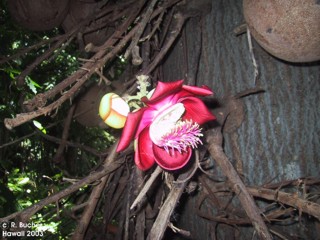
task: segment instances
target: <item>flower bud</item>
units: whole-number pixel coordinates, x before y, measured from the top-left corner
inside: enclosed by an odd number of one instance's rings
[[[126,121],[127,116],[130,110],[129,106],[121,97],[114,93],[108,93],[101,98],[99,109],[99,115],[108,126],[119,129],[124,127],[124,125]]]

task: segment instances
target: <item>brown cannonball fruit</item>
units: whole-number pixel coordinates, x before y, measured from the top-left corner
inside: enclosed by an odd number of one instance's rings
[[[12,17],[16,23],[30,30],[37,31],[43,31],[50,30],[60,25],[64,19],[68,11],[69,7],[69,0],[11,0],[7,1],[8,7],[9,12]]]
[[[291,62],[310,62],[320,60],[320,0],[244,0],[243,5],[244,17],[251,33],[255,40],[268,52],[278,58]]]

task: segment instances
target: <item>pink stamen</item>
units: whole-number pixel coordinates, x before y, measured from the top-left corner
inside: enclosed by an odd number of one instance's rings
[[[188,147],[196,148],[199,143],[202,144],[202,142],[199,138],[204,135],[201,133],[201,129],[197,123],[192,122],[192,120],[188,121],[180,121],[167,133],[161,137],[161,142],[157,145],[163,147],[170,155],[170,149],[172,155],[176,149],[180,154],[182,151],[186,151]]]

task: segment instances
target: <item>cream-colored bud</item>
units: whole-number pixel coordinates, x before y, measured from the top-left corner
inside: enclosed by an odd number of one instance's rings
[[[119,129],[124,127],[126,120],[127,116],[130,111],[129,105],[124,101],[121,97],[114,93],[108,93],[101,98],[99,109],[99,114],[105,123],[111,127]]]

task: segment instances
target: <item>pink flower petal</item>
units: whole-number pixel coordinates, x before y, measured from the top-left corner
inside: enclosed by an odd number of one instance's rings
[[[135,162],[139,169],[143,170],[143,171],[147,170],[152,167],[155,161],[152,146],[153,144],[149,136],[149,128],[145,128],[140,134],[138,138],[137,139],[137,143],[135,151]]]
[[[199,96],[205,96],[212,95],[213,93],[210,88],[204,85],[205,86],[200,87],[194,86],[184,85],[183,84],[182,89],[192,93]]]
[[[205,104],[199,99],[195,97],[188,97],[184,99],[180,99],[181,103],[183,103],[186,110],[184,115],[183,118],[185,120],[192,120],[200,125],[212,120],[215,120],[216,118],[207,108]]]
[[[135,135],[136,131],[140,124],[140,121],[142,117],[145,110],[144,108],[141,109],[135,112],[129,113],[126,120],[125,125],[123,129],[122,134],[117,147],[117,152],[123,151],[124,149],[128,147],[130,143],[133,139]]]
[[[155,109],[149,107],[145,107],[144,110],[143,114],[139,123],[136,123],[140,125],[138,126],[136,131],[135,138],[137,138],[141,131],[145,128],[149,126],[152,122],[154,118],[157,113]]]
[[[153,144],[153,150],[155,158],[156,163],[161,167],[164,169],[169,170],[176,170],[181,168],[185,166],[188,162],[192,154],[192,148],[188,147],[187,150],[180,153],[176,150],[174,150],[172,154],[170,150],[170,154],[162,148],[157,146],[158,145]]]

